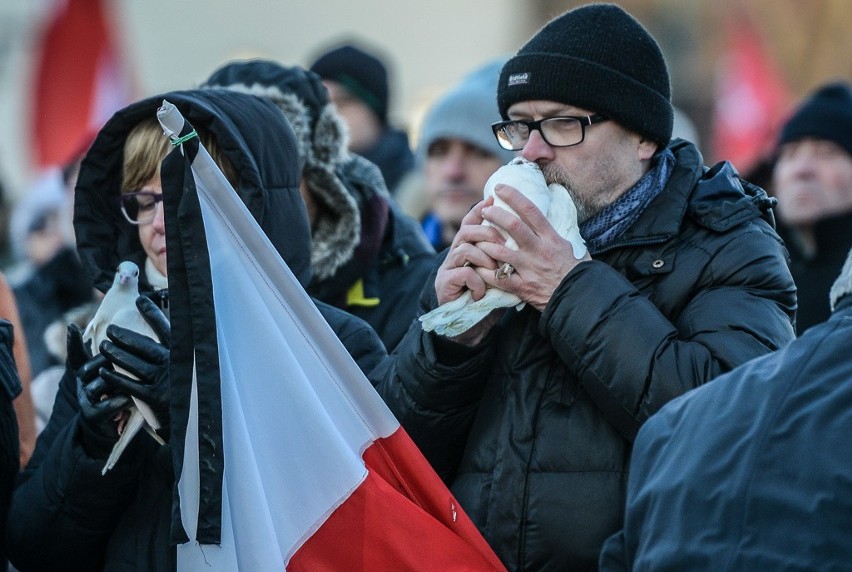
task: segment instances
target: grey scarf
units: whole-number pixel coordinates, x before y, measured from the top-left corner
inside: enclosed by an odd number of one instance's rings
[[[623,195],[596,215],[580,225],[580,232],[586,242],[589,251],[593,255],[603,250],[624,233],[639,217],[648,205],[662,190],[670,177],[676,158],[668,148],[657,154],[655,165]]]

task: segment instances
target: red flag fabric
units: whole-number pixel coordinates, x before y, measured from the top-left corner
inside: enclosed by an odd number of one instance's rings
[[[116,111],[131,101],[131,89],[114,40],[113,25],[109,17],[107,0],[58,0],[50,12],[39,43],[31,104],[32,155],[35,166],[41,168],[64,164],[70,160],[88,134],[96,131]]]
[[[790,92],[782,75],[778,70],[769,54],[761,43],[760,38],[753,26],[743,19],[731,20],[725,25],[726,50],[721,59],[717,82],[717,92],[713,139],[713,152],[716,160],[729,160],[741,173],[747,170],[765,153],[772,147],[775,135],[791,104]]]
[[[165,101],[158,114],[165,133],[177,140],[185,132],[184,164],[173,165],[174,154],[163,165],[164,181],[182,172],[182,188],[163,184],[167,202],[180,190],[181,233],[178,241],[169,243],[170,257],[187,252],[196,260],[209,259],[208,269],[187,265],[187,282],[212,285],[213,323],[192,320],[191,330],[215,329],[216,359],[207,359],[195,346],[192,387],[179,482],[181,520],[189,541],[177,547],[178,569],[184,572],[216,570],[293,571],[490,571],[506,569],[352,359],[215,163],[192,135],[177,107]],[[212,545],[200,536],[211,516],[202,509],[211,487],[202,485],[210,458],[202,458],[201,427],[216,425],[203,411],[202,399],[210,400],[213,387],[199,383],[201,367],[216,360],[220,397],[222,449],[210,454],[224,460],[221,493],[221,528]],[[200,214],[204,228],[191,229],[189,211]],[[196,292],[191,305],[208,300]],[[174,276],[170,271],[170,296]]]

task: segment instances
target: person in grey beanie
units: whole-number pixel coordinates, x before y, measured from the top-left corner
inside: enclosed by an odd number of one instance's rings
[[[589,254],[580,258],[519,189],[498,185],[495,192],[517,215],[482,200],[467,214],[421,300],[421,313],[469,292],[478,301],[490,286],[507,291],[526,303],[520,308],[497,309],[469,331],[449,339],[413,325],[394,353],[370,374],[375,386],[509,570],[563,571],[596,569],[603,540],[621,528],[631,445],[641,425],[668,401],[749,360],[782,348],[794,338],[795,289],[782,243],[771,223],[772,200],[760,189],[741,180],[727,161],[708,168],[693,143],[671,138],[673,117],[668,69],[657,42],[636,19],[615,4],[590,4],[568,11],[545,25],[502,68],[495,96],[502,119],[491,126],[500,145],[539,165],[548,183],[560,183],[573,199]],[[501,233],[484,221],[507,230],[519,249],[506,248]],[[507,262],[514,272],[496,272]]]
[[[852,244],[852,86],[847,82],[836,81],[827,83],[814,90],[797,108],[783,125],[778,138],[769,190],[778,200],[779,232],[789,248],[792,273],[798,289],[797,333],[801,334],[810,327],[827,319],[830,314],[827,294]]]
[[[423,229],[433,246],[439,251],[449,246],[471,206],[481,200],[486,181],[495,170],[512,159],[515,153],[501,147],[495,140],[489,126],[498,116],[495,94],[499,72],[506,60],[503,58],[489,62],[472,72],[437,100],[429,109],[423,120],[416,154],[423,177],[423,191],[429,204],[429,211],[422,220]]]

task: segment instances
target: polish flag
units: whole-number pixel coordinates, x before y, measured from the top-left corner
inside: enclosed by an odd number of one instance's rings
[[[713,138],[713,149],[715,160],[729,160],[741,173],[746,171],[772,147],[778,130],[789,109],[792,100],[787,84],[772,58],[761,43],[759,35],[746,18],[730,18],[725,25],[726,50],[721,59],[717,80],[717,92]]]
[[[30,113],[32,125],[32,156],[35,167],[42,168],[65,164],[72,158],[84,139],[92,132],[96,132],[113,113],[129,103],[132,97],[129,79],[121,65],[117,44],[113,36],[114,26],[107,9],[111,3],[107,0],[57,0],[50,12],[39,42],[33,85],[34,94]]]
[[[183,156],[173,153],[162,163],[167,229],[172,217],[180,217],[180,237],[169,244],[170,267],[179,259],[187,274],[169,272],[172,321],[186,294],[191,315],[173,328],[173,380],[180,356],[195,353],[186,370],[192,380],[179,474],[179,514],[186,541],[178,546],[178,571],[420,571],[505,570],[484,539],[373,389],[196,137],[182,143]],[[166,102],[157,114],[166,134],[175,138],[192,132],[176,107]],[[198,342],[206,330],[203,315],[211,305],[215,316],[215,345]],[[189,344],[180,349],[182,337],[193,338]],[[195,220],[203,220],[201,229],[190,228]]]

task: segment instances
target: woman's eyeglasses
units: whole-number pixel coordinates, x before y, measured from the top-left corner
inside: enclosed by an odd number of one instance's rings
[[[142,225],[151,223],[155,218],[157,206],[163,199],[162,193],[156,193],[144,191],[124,193],[117,197],[121,211],[127,221],[135,225]]]

